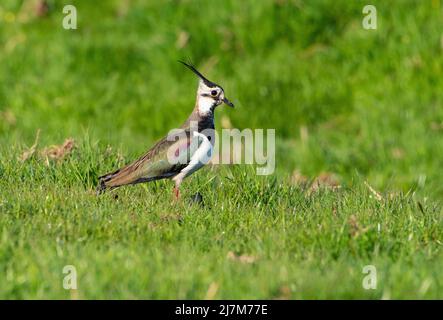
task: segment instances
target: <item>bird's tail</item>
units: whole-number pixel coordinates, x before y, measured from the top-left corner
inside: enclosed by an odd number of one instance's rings
[[[155,180],[155,178],[144,178],[140,177],[140,172],[138,168],[139,161],[131,164],[112,172],[99,177],[99,183],[97,189],[97,193],[98,195],[103,193],[107,190],[111,190],[124,185],[136,184],[137,183]]]
[[[97,188],[97,195],[99,195],[103,193],[107,190],[111,190],[123,184],[119,184],[115,182],[119,177],[121,173],[121,172],[120,168],[119,170],[104,175],[99,177],[99,182]]]

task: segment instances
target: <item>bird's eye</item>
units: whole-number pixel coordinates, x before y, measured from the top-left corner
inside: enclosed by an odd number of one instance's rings
[[[211,96],[215,97],[217,95],[217,91],[216,90],[212,90],[211,92]]]

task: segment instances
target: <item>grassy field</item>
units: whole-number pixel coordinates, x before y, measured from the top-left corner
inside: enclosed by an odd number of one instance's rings
[[[443,93],[443,5],[440,0],[418,1],[409,0],[373,1],[378,13],[378,30],[364,30],[361,24],[364,1],[150,1],[110,0],[101,2],[49,0],[49,11],[35,9],[35,1],[3,0],[0,5],[0,299],[57,298],[61,299],[148,298],[220,299],[267,298],[295,299],[328,298],[374,299],[443,298]],[[220,128],[230,123],[235,128],[272,128],[276,130],[276,174],[257,177],[253,166],[210,165],[183,182],[181,203],[172,202],[172,183],[168,181],[129,187],[97,197],[94,192],[98,176],[136,158],[159,138],[184,121],[194,106],[197,79],[175,61],[189,58],[213,81],[221,84],[237,109],[218,108],[216,125]],[[78,30],[63,30],[62,25],[64,4],[74,4],[78,11]],[[72,264],[77,270],[78,290],[63,289],[63,267]],[[369,264],[377,268],[377,289],[364,290],[362,269]],[[203,206],[189,200],[197,192],[203,196]]]

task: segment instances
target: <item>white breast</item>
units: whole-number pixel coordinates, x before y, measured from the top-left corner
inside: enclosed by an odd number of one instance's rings
[[[187,166],[183,169],[181,171],[178,175],[173,178],[173,180],[178,181],[182,180],[191,174],[196,171],[209,162],[212,157],[213,153],[213,146],[207,137],[203,134],[198,132],[194,132],[193,139],[192,143],[196,143],[198,147],[191,157],[190,161]]]

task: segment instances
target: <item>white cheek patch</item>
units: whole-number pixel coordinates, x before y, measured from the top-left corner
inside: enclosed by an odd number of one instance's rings
[[[214,103],[214,101],[213,99],[208,97],[201,96],[199,97],[198,106],[198,110],[201,115],[205,115],[212,112],[212,107]]]

